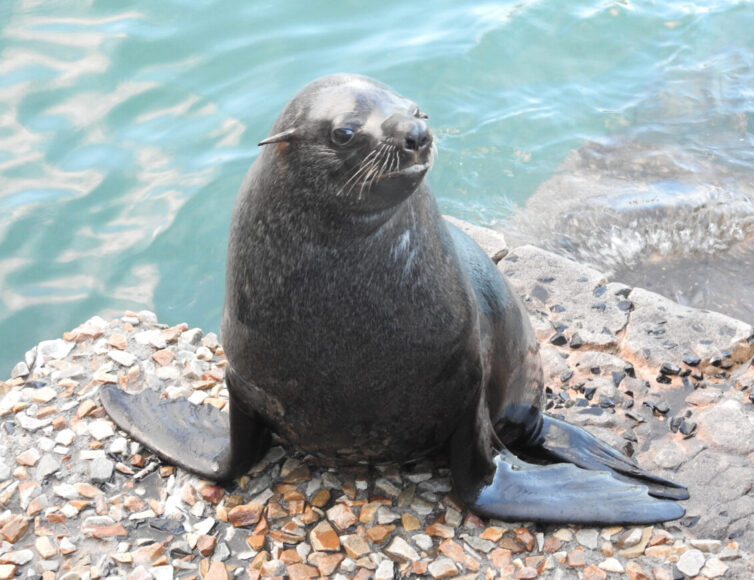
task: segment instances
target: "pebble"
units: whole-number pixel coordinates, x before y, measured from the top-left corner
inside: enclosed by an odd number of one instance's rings
[[[0,535],[8,542],[12,544],[16,542],[22,538],[28,529],[29,521],[26,517],[16,514],[11,514],[10,516],[0,528]]]
[[[369,545],[359,536],[355,534],[341,536],[340,540],[345,550],[349,557],[356,559],[370,552]]]
[[[28,376],[30,371],[28,366],[25,361],[21,361],[14,366],[11,371],[11,378],[20,378]]]
[[[34,557],[33,551],[29,549],[21,549],[23,550],[11,551],[0,556],[0,562],[7,564],[14,564],[18,566],[22,566],[30,562]]]
[[[258,522],[261,516],[264,506],[259,503],[249,503],[233,507],[228,514],[228,520],[234,527],[242,527],[249,526]]]
[[[601,569],[607,572],[616,573],[622,573],[625,571],[623,566],[620,561],[615,558],[610,557],[602,561],[598,566]]]
[[[310,539],[313,549],[319,551],[337,551],[340,547],[340,541],[337,534],[327,521],[322,521],[313,528],[310,534]]]
[[[582,548],[578,548],[573,550],[567,554],[567,562],[570,567],[584,567],[586,564],[586,556],[585,552]]]
[[[710,539],[691,539],[690,542],[691,546],[703,552],[709,553],[712,552],[716,552],[720,550],[722,546],[722,542],[718,540]]]
[[[69,428],[64,428],[58,432],[55,438],[55,443],[62,445],[66,447],[70,446],[75,440],[76,436],[75,432]]]
[[[212,561],[207,572],[203,577],[204,580],[228,580],[228,573],[224,563],[219,561]],[[277,562],[283,567],[279,570],[284,572],[285,566],[281,562]],[[172,578],[172,575],[169,577]]]
[[[406,561],[415,561],[420,559],[419,553],[409,545],[407,541],[399,536],[396,536],[384,550],[386,554],[399,561],[405,562]]]
[[[380,563],[375,572],[374,577],[375,580],[392,580],[394,577],[394,563],[389,560],[385,560]]]
[[[110,445],[107,452],[111,454],[122,455],[126,454],[128,447],[128,440],[124,437],[115,437]]]
[[[640,531],[640,536],[638,542],[634,543],[635,534],[632,531],[630,538],[631,542],[626,542],[623,549],[619,550],[618,554],[624,558],[630,559],[631,558],[636,558],[642,554],[648,543],[652,533],[652,527],[647,527]]]
[[[136,356],[130,353],[125,351],[115,350],[108,351],[108,355],[112,360],[125,367],[129,367],[133,365],[136,361]]]
[[[704,554],[699,549],[690,549],[683,553],[676,564],[679,571],[688,576],[696,576],[702,568],[705,562]]]
[[[61,468],[61,463],[53,456],[49,454],[44,454],[40,460],[36,470],[36,478],[39,480],[43,480],[47,477],[57,472]]]
[[[431,549],[433,545],[433,542],[431,537],[425,534],[416,534],[411,538],[416,545],[422,550],[426,551]]]
[[[25,466],[34,466],[39,460],[41,456],[40,452],[35,448],[31,448],[18,455],[16,458],[16,462],[20,465]]]
[[[716,578],[724,576],[728,570],[728,566],[722,562],[718,557],[710,557],[705,563],[700,573],[708,578]]]
[[[47,386],[34,390],[31,396],[31,401],[38,403],[47,403],[57,397],[57,392],[54,388]]]
[[[45,365],[49,360],[60,360],[65,358],[71,351],[75,345],[74,343],[65,341],[61,339],[42,341],[36,346],[36,355],[35,366],[38,367]]]
[[[114,462],[103,457],[97,457],[90,462],[89,467],[89,476],[92,481],[99,482],[108,481],[112,475],[114,467]]]
[[[582,545],[590,549],[596,549],[598,545],[599,535],[599,530],[592,528],[587,528],[576,531],[576,540]]]
[[[454,562],[450,559],[446,557],[441,557],[428,564],[428,570],[433,578],[448,578],[458,576],[458,571]]]
[[[642,530],[639,528],[632,528],[623,533],[617,540],[616,545],[619,548],[627,548],[635,545],[639,543],[642,537]]]
[[[358,519],[353,513],[347,505],[340,503],[327,510],[327,517],[336,527],[342,531],[347,529],[356,523]]]
[[[204,346],[200,346],[196,351],[196,356],[199,360],[206,361],[211,361],[214,355],[210,349]]]
[[[566,528],[561,528],[554,533],[553,536],[562,542],[568,543],[573,540],[573,532]]]
[[[98,441],[108,438],[115,434],[111,421],[102,419],[104,420],[94,420],[90,422],[88,426],[89,434]]]
[[[54,556],[57,552],[57,551],[52,542],[48,536],[39,536],[35,541],[35,548],[39,554],[43,559],[48,559]]]
[[[75,486],[69,483],[61,483],[61,484],[54,486],[53,489],[54,494],[64,499],[74,499],[78,498],[79,494]]]

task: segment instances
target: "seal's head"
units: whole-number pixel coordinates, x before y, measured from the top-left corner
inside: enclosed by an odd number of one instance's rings
[[[433,163],[433,137],[425,121],[426,117],[414,102],[398,95],[387,87],[365,77],[347,74],[337,74],[321,78],[304,87],[288,104],[276,120],[272,135],[259,144],[269,146],[265,156],[276,156],[275,162],[284,164],[288,170],[295,168],[298,189],[302,186],[322,203],[335,203],[356,212],[374,212],[394,206],[414,192]]]

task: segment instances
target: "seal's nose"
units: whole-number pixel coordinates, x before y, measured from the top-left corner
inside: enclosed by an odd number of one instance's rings
[[[425,122],[419,119],[413,119],[413,121],[405,136],[404,148],[413,151],[419,151],[427,146],[430,141],[430,132]]]
[[[383,131],[395,145],[410,153],[417,153],[427,148],[431,143],[432,139],[432,135],[430,130],[426,123],[421,119],[398,114],[394,114],[384,121],[382,127]]]

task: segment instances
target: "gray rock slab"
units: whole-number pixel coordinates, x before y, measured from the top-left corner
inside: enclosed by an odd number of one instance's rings
[[[681,361],[685,356],[694,354],[701,358],[700,371],[712,374],[716,370],[710,363],[711,359],[729,353],[732,362],[736,365],[745,364],[754,354],[754,329],[751,325],[716,312],[701,311],[682,306],[667,298],[640,288],[634,288],[628,297],[633,304],[630,322],[626,330],[625,347],[636,359],[656,368],[668,361]]]
[[[498,265],[517,293],[524,296],[526,305],[533,317],[538,339],[542,342],[551,340],[559,331],[570,344],[577,334],[582,347],[604,348],[617,345],[618,335],[628,323],[628,312],[617,306],[626,299],[622,294],[627,292],[627,287],[619,284],[607,284],[605,276],[596,270],[532,246],[522,246],[512,250]],[[544,316],[547,320],[546,324],[537,324]]]

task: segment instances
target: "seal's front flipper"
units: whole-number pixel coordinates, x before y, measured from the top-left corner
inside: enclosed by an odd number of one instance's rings
[[[451,467],[456,490],[469,508],[481,515],[506,520],[573,523],[607,525],[624,524],[644,524],[676,519],[684,516],[685,510],[675,502],[653,498],[648,494],[646,486],[618,481],[611,473],[583,469],[569,463],[546,465],[529,464],[516,456],[499,441],[493,430],[482,394],[478,407],[463,417],[451,441]]]
[[[687,488],[681,485],[654,475],[643,469],[627,457],[581,428],[546,415],[542,414],[542,425],[536,436],[522,450],[526,455],[558,461],[565,461],[589,470],[610,471],[615,478],[631,483],[637,483],[647,487],[650,495],[660,498],[678,500],[688,499],[689,495]]]
[[[226,414],[210,405],[195,405],[184,399],[162,400],[154,390],[147,389],[137,394],[129,394],[119,388],[109,385],[101,389],[100,396],[104,409],[116,425],[168,462],[208,479],[216,481],[225,481],[246,472],[251,465],[264,455],[269,444],[269,432],[257,418],[247,416],[230,400],[230,413]]]

